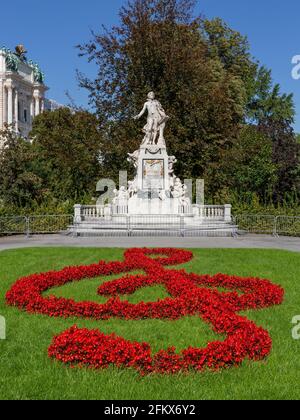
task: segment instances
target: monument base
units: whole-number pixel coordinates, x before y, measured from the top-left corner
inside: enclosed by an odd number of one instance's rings
[[[116,237],[120,236],[137,237],[228,237],[237,236],[238,228],[233,222],[231,216],[231,205],[219,206],[192,206],[193,214],[163,214],[161,213],[129,214],[127,207],[114,208],[110,205],[104,206],[85,206],[77,205],[75,208],[74,224],[69,228],[69,233],[75,236]],[[154,206],[152,211],[156,211],[159,207]],[[141,212],[144,207],[140,207]]]
[[[166,198],[163,200],[157,197],[157,198],[148,199],[146,198],[141,198],[136,195],[128,199],[128,215],[188,215],[188,214],[192,215],[192,208],[190,205],[183,203],[177,198],[174,199]]]
[[[148,110],[148,117],[147,124],[143,129],[145,136],[139,149],[128,155],[128,161],[132,163],[136,170],[135,178],[126,185],[120,185],[118,190],[113,191],[115,196],[109,205],[85,206],[75,205],[74,225],[70,228],[70,232],[75,235],[114,236],[200,236],[234,236],[237,232],[237,227],[231,222],[231,205],[219,206],[210,206],[192,205],[192,192],[175,174],[176,156],[168,156],[164,134],[164,129],[168,118],[159,102],[155,98],[154,92],[150,92],[142,112],[137,116],[137,120]]]

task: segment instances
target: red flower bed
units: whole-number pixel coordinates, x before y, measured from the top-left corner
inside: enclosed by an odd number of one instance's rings
[[[185,263],[193,259],[193,254],[187,251],[170,249],[132,249],[125,252],[124,262],[101,262],[87,266],[69,267],[59,271],[36,274],[18,280],[6,295],[7,304],[18,307],[30,313],[44,314],[53,317],[75,317],[104,320],[114,317],[131,320],[154,319],[164,319],[175,320],[184,316],[197,315],[212,326],[216,333],[226,335],[225,341],[211,343],[204,349],[188,348],[177,355],[175,347],[161,351],[153,355],[149,344],[132,342],[114,335],[105,335],[97,330],[79,329],[75,326],[54,338],[48,351],[49,356],[68,364],[98,368],[105,368],[112,364],[121,367],[133,367],[143,374],[152,373],[172,373],[190,370],[217,369],[239,365],[244,359],[261,360],[270,354],[272,343],[269,333],[236,313],[248,309],[257,309],[282,304],[285,290],[269,281],[252,278],[243,278],[221,274],[215,276],[190,274],[183,270],[167,269],[163,267]],[[43,293],[52,288],[76,281],[115,274],[128,273],[134,270],[143,270],[145,275],[126,275],[120,279],[102,284],[98,290],[98,294],[109,297],[105,304],[90,302],[79,302],[54,296],[44,297]],[[140,288],[149,286],[159,284],[165,287],[171,297],[155,302],[132,304],[126,301],[121,301],[118,296],[132,294]],[[218,287],[228,289],[228,292],[219,292]]]

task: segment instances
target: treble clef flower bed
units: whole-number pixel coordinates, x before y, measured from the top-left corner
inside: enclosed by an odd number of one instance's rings
[[[49,356],[71,366],[87,367],[101,369],[114,365],[120,368],[134,368],[143,375],[154,373],[167,374],[192,371],[216,370],[240,365],[244,360],[261,361],[271,353],[272,341],[269,333],[238,313],[250,309],[259,309],[282,304],[285,290],[269,281],[255,278],[244,278],[222,274],[212,276],[188,273],[184,270],[167,269],[166,266],[172,266],[189,262],[193,257],[192,252],[172,249],[130,249],[125,252],[123,262],[107,262],[103,261],[88,266],[68,267],[62,270],[32,275],[18,280],[6,295],[7,305],[15,306],[32,314],[43,314],[52,317],[74,317],[98,320],[106,320],[113,318],[128,320],[162,319],[175,320],[187,316],[198,316],[211,326],[216,333],[227,336],[225,340],[211,343],[205,348],[188,348],[178,353],[174,347],[153,354],[149,344],[129,341],[114,334],[106,335],[97,330],[81,329],[75,326],[54,338],[48,350]],[[131,272],[135,270],[144,270],[144,275],[126,275],[119,279],[102,284],[98,290],[98,295],[107,296],[107,302],[103,304],[92,302],[77,302],[73,300],[52,296],[46,297],[42,294],[50,289],[76,281]],[[139,288],[163,284],[170,297],[154,302],[142,302],[134,304],[121,300],[119,296],[134,294]],[[218,288],[229,290],[221,292]]]

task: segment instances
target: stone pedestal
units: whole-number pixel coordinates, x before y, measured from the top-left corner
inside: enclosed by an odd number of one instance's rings
[[[137,171],[135,179],[129,183],[129,188],[127,192],[122,187],[118,193],[114,204],[120,209],[121,200],[124,208],[124,198],[127,193],[127,207],[129,215],[174,215],[192,213],[190,200],[186,196],[186,188],[176,176],[175,178],[173,165],[176,161],[175,157],[170,157],[164,144],[160,143],[156,145],[142,145],[139,150],[132,154],[130,159],[134,161]]]
[[[169,166],[169,158],[165,147],[153,146],[142,146],[140,149],[138,162],[137,181],[138,189],[146,193],[152,191],[153,193],[161,191],[165,191],[170,189],[170,183],[168,170]]]

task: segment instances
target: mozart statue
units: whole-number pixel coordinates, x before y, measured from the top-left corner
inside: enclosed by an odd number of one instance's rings
[[[148,95],[148,99],[143,108],[140,114],[134,117],[135,121],[139,119],[148,111],[147,124],[144,126],[143,131],[145,135],[142,145],[156,145],[165,146],[164,131],[166,123],[169,118],[166,114],[160,102],[156,100],[154,92],[150,92]]]

